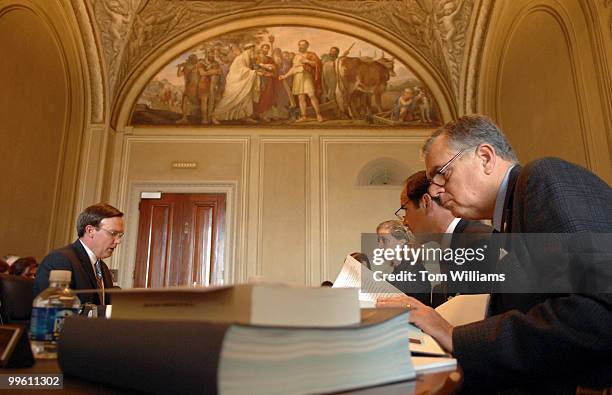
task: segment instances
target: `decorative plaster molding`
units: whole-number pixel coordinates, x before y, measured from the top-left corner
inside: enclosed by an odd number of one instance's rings
[[[474,6],[474,0],[448,0],[444,1],[428,0],[423,1],[411,0],[403,2],[365,1],[342,1],[310,0],[303,3],[311,4],[323,9],[346,13],[372,22],[383,29],[391,32],[404,41],[413,46],[427,58],[450,83],[457,99],[459,89],[459,81],[466,40],[466,33]]]
[[[72,5],[81,33],[81,38],[86,55],[89,72],[91,103],[91,122],[96,123],[100,123],[104,121],[105,107],[105,98],[102,67],[100,63],[101,61],[92,25],[93,21],[90,17],[84,3],[79,0],[72,0]]]
[[[141,0],[105,0],[99,1],[89,0],[98,29],[100,37],[102,51],[108,75],[108,86],[111,93],[111,98],[116,86],[117,74],[121,61],[124,48],[129,41],[127,41],[131,30],[134,18]]]
[[[608,32],[610,36],[610,39],[612,39],[612,11],[609,11],[608,14]],[[608,9],[612,4],[612,0],[599,0],[599,4],[607,11],[608,11]]]
[[[470,47],[465,56],[464,68],[465,68],[463,99],[460,103],[460,115],[474,113],[478,112],[478,86],[480,79],[481,66],[484,46],[494,5],[494,1],[490,0],[481,0],[477,7],[477,12],[470,35],[471,39]]]

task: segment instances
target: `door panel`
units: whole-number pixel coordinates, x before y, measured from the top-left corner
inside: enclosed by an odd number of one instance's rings
[[[140,220],[136,264],[134,275],[134,287],[162,287],[182,285],[211,285],[216,274],[223,273],[223,258],[225,211],[225,194],[162,194],[161,199],[143,199],[140,204]]]
[[[208,285],[210,281],[210,269],[207,264],[211,259],[211,252],[213,248],[213,244],[212,235],[213,231],[212,226],[213,210],[213,206],[205,205],[195,205],[194,212],[195,227],[198,231],[194,232],[194,243],[190,253],[194,258],[193,277],[196,282]]]

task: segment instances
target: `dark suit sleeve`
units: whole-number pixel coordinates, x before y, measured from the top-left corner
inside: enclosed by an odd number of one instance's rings
[[[49,287],[49,275],[51,270],[65,270],[72,271],[72,264],[66,256],[57,251],[53,251],[43,259],[37,271],[34,289],[34,296],[36,296],[45,289]],[[71,280],[71,288],[74,288],[74,277]]]
[[[508,387],[523,384],[527,384],[549,377],[557,382],[565,377],[575,385],[581,382],[591,385],[597,385],[599,380],[604,380],[601,385],[609,385],[612,378],[612,365],[610,359],[612,352],[612,309],[612,300],[610,295],[596,296],[574,295],[564,297],[552,298],[535,306],[526,314],[514,310],[474,323],[454,328],[453,336],[454,354],[465,373],[466,385],[473,387]],[[608,371],[608,376],[592,377],[594,366]]]

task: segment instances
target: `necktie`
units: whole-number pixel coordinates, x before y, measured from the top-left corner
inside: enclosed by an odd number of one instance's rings
[[[101,261],[98,259],[95,264],[95,273],[99,291],[99,297],[100,303],[101,305],[105,305],[104,285],[102,268]]]

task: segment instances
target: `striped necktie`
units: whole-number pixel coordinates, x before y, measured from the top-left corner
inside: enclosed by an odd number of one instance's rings
[[[95,264],[95,273],[99,291],[99,297],[100,303],[101,305],[105,305],[105,296],[104,287],[103,274],[101,260],[98,259]]]

